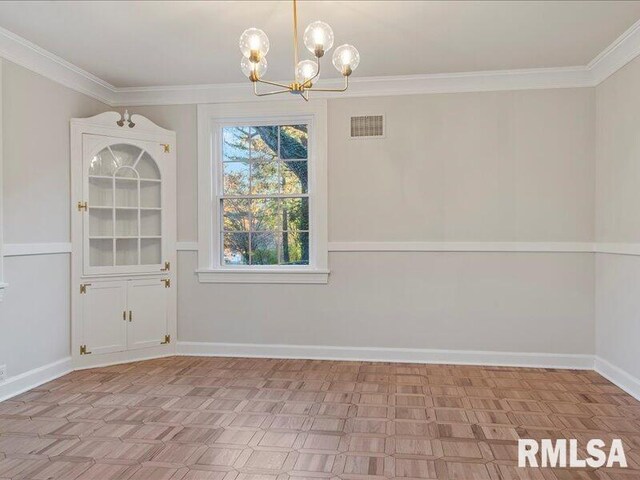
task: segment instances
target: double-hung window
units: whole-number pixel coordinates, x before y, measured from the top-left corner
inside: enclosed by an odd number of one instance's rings
[[[319,102],[303,105],[286,101],[273,103],[208,105],[199,107],[199,278],[204,282],[263,283],[326,283],[328,274],[326,244],[326,102]]]

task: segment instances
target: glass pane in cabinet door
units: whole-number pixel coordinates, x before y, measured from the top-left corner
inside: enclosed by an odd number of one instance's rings
[[[139,160],[135,167],[138,173],[140,178],[147,179],[155,179],[159,180],[161,177],[160,172],[156,163],[152,157],[146,152],[145,152]]]
[[[161,183],[154,181],[148,181],[140,180],[140,197],[141,207],[146,208],[161,208]]]
[[[116,169],[114,177],[125,178],[136,179],[138,178],[138,174],[136,170],[132,168],[128,167],[123,167]]]
[[[108,178],[107,179],[99,178],[89,178],[89,206],[113,206],[113,180]]]
[[[121,237],[134,236],[138,236],[138,209],[116,209],[116,236]]]
[[[141,232],[141,236],[161,236],[161,210],[140,210]]]
[[[141,239],[141,264],[146,265],[153,265],[161,263],[161,239]]]
[[[138,239],[116,239],[116,265],[138,265]]]
[[[133,145],[127,144],[117,144],[109,147],[116,159],[117,164],[119,167],[124,166],[133,166],[138,158],[139,158],[142,151],[139,147]]]
[[[112,176],[118,166],[115,159],[109,150],[110,149],[105,148],[93,157],[90,163],[89,170],[89,175],[98,176]]]
[[[89,208],[89,235],[92,237],[96,237],[113,236],[113,210],[110,208]]]
[[[115,179],[115,187],[116,207],[138,207],[138,180]]]
[[[91,239],[89,242],[89,249],[90,265],[95,267],[104,266],[113,266],[114,263],[113,258],[113,240],[109,239]]]

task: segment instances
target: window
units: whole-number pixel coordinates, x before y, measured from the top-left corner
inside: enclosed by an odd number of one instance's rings
[[[326,103],[321,101],[301,105],[283,101],[247,104],[204,105],[199,108],[199,277],[203,282],[266,283],[327,283],[326,220]]]
[[[299,125],[228,126],[222,128],[222,169],[223,191],[220,208],[222,215],[222,263],[226,265],[309,265],[308,138],[308,124]]]

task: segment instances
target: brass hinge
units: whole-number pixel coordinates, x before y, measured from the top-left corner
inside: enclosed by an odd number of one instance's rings
[[[169,335],[165,335],[164,339],[165,340],[160,343],[162,344],[169,344],[171,340],[171,336]]]
[[[165,288],[170,288],[171,284],[170,279],[162,279],[161,282],[164,282]]]
[[[161,271],[169,271],[170,269],[170,262],[164,262],[164,267],[159,270]]]
[[[87,350],[87,346],[85,345],[81,345],[80,348],[80,355],[87,355],[92,353],[92,352]]]
[[[80,294],[86,294],[87,288],[87,286],[91,286],[91,284],[89,283],[85,284],[80,284]]]
[[[81,210],[87,211],[88,207],[88,206],[87,202],[78,202],[77,205],[78,211],[83,211]]]
[[[169,153],[170,151],[170,144],[161,144],[161,145],[163,148],[163,152],[165,153]]]

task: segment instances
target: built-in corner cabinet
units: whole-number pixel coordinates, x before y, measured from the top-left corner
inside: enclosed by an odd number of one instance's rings
[[[72,351],[75,364],[79,367],[119,362],[174,353],[176,334],[176,292],[175,275],[176,253],[176,186],[175,133],[160,127],[140,115],[124,116],[116,112],[107,112],[88,119],[71,119],[72,209]]]

